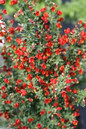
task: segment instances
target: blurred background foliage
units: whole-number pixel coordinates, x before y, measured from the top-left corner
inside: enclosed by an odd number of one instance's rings
[[[81,20],[86,21],[86,0],[52,0],[52,3],[53,2],[57,3],[58,6],[61,11],[62,9],[63,15],[63,16],[66,22],[68,22],[72,20],[73,23],[78,20]],[[6,4],[2,6],[3,5],[0,5],[0,9],[5,7],[8,11],[9,16],[10,15],[13,15],[18,8],[17,5],[11,6],[9,5],[11,4],[9,4],[11,0],[6,0]],[[51,0],[34,0],[39,3],[34,7],[38,10],[43,7],[44,7],[45,3],[45,1],[48,2],[46,1],[51,1]]]

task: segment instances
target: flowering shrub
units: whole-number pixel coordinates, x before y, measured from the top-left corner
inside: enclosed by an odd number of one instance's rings
[[[79,21],[73,30],[68,29],[64,30],[64,35],[60,31],[62,27],[61,23],[63,20],[62,13],[56,4],[45,0],[45,7],[39,11],[34,9],[35,1],[32,2],[29,0],[20,1],[16,0],[11,0],[10,4],[12,5],[19,4],[19,10],[14,16],[15,20],[17,19],[19,23],[17,27],[13,27],[14,19],[10,20],[10,27],[8,23],[6,28],[1,28],[0,36],[4,36],[5,40],[5,44],[1,54],[3,57],[5,63],[2,69],[4,71],[0,73],[0,99],[1,103],[0,108],[0,116],[4,115],[4,116],[10,123],[9,127],[20,129],[70,129],[75,128],[78,123],[76,119],[79,115],[79,110],[74,106],[79,105],[85,106],[86,96],[86,90],[80,90],[79,85],[79,77],[84,73],[83,66],[83,62],[86,61],[86,33],[85,31],[86,27],[86,23]],[[2,14],[6,14],[7,12],[6,10],[2,10]],[[0,20],[2,17],[0,14]],[[3,4],[4,2],[0,3]]]

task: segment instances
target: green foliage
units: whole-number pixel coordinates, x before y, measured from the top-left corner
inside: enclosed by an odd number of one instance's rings
[[[0,74],[0,116],[4,116],[8,120],[9,120],[11,124],[9,127],[12,127],[18,129],[64,129],[75,128],[78,123],[76,119],[79,115],[78,109],[74,108],[78,104],[85,106],[86,90],[80,90],[79,83],[80,78],[83,73],[84,68],[82,63],[86,61],[86,23],[77,23],[72,31],[68,28],[63,32],[66,34],[61,34],[61,27],[62,29],[61,23],[63,19],[62,17],[62,13],[53,1],[45,0],[45,4],[47,6],[38,11],[37,10],[30,0],[24,2],[20,0],[18,3],[19,9],[18,13],[15,14],[15,21],[17,17],[18,24],[17,28],[13,27],[13,21],[12,24],[7,23],[7,28],[4,29],[4,34],[3,32],[2,23],[1,26],[1,36],[5,38],[5,44],[2,50],[2,54],[5,64],[2,68],[2,72]],[[13,4],[15,5],[15,0]]]

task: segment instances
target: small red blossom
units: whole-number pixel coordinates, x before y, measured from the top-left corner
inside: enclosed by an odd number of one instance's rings
[[[5,9],[4,9],[1,11],[5,14],[7,14],[7,10]]]
[[[11,42],[11,38],[12,40],[11,36],[7,36],[6,40],[8,41],[6,42]]]
[[[65,83],[68,84],[66,83],[71,83],[72,81],[72,79],[69,79],[67,77]]]
[[[58,22],[62,22],[64,19],[65,18],[61,17],[58,19]]]
[[[60,53],[60,49],[58,47],[55,51],[58,56]]]
[[[60,22],[59,21],[56,25],[58,29],[59,27],[59,29],[63,27],[62,26]]]
[[[55,102],[53,105],[53,107],[57,107],[58,106],[58,102]]]
[[[16,119],[16,125],[20,125],[21,124],[21,120],[20,119]]]
[[[62,13],[59,9],[57,12],[57,15],[62,15]]]
[[[55,12],[55,7],[51,7],[52,12]]]
[[[9,31],[12,36],[15,32],[15,31],[14,27],[9,27]]]
[[[72,123],[73,125],[77,125],[78,123],[78,121],[77,120],[73,120]]]
[[[70,28],[68,28],[64,30],[65,34],[70,34],[71,31]]]
[[[0,116],[1,118],[3,114],[4,113],[0,112]]]
[[[60,127],[61,127],[61,123],[59,122],[56,124]]]
[[[22,89],[21,92],[22,97],[23,96],[27,95],[27,94],[26,90]]]
[[[30,74],[28,74],[27,80],[32,80],[32,75]]]
[[[20,102],[16,102],[14,105],[15,108],[18,108],[20,104],[18,103]]]
[[[9,119],[9,113],[6,111],[4,114],[4,118],[7,119]]]
[[[62,116],[58,113],[56,113],[56,116],[60,117]]]
[[[33,0],[33,5],[35,5],[35,0]]]
[[[56,110],[62,110],[62,107],[57,107]]]
[[[5,4],[6,2],[6,0],[0,0],[0,4]]]
[[[39,16],[39,11],[37,11],[35,12],[36,16]]]
[[[18,0],[11,0],[10,3],[10,5],[14,5],[18,3]]]
[[[40,113],[42,116],[45,112],[45,111],[44,108]]]
[[[4,86],[2,86],[1,89],[3,91],[5,91],[6,87]]]
[[[30,123],[33,122],[34,119],[32,118],[28,118],[28,122]]]
[[[22,42],[21,38],[16,38],[16,42],[20,45]]]
[[[77,91],[74,87],[73,92],[75,94],[77,94]]]
[[[5,83],[9,84],[9,81],[6,77],[4,80]]]
[[[46,10],[46,8],[43,8],[39,11],[41,12],[45,12]]]
[[[33,102],[33,99],[31,98],[28,99],[29,102]]]
[[[80,114],[76,111],[72,114],[76,117],[78,117]]]
[[[0,14],[0,20],[2,20],[2,16]],[[1,24],[0,26],[1,28]]]
[[[42,127],[40,123],[38,123],[37,126],[38,129],[41,129]]]
[[[42,62],[41,67],[44,69],[46,69],[46,65],[43,63]]]
[[[28,129],[28,127],[26,126],[22,126],[22,129]]]
[[[65,67],[63,64],[59,69],[61,73],[62,72],[63,72]]]

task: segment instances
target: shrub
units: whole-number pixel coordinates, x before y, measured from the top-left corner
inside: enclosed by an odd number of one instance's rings
[[[85,102],[86,92],[85,90],[80,90],[79,85],[79,79],[83,72],[83,63],[86,59],[86,33],[85,31],[86,27],[86,23],[79,21],[73,30],[68,29],[64,30],[64,34],[61,33],[61,27],[62,29],[61,23],[63,20],[62,16],[62,12],[61,12],[56,4],[45,0],[45,7],[38,11],[34,9],[35,3],[31,3],[31,0],[26,0],[22,1],[12,0],[10,5],[19,4],[19,11],[14,15],[15,19],[17,19],[19,23],[17,27],[13,27],[14,20],[11,20],[9,25],[7,22],[7,27],[2,29],[3,30],[0,35],[5,37],[5,44],[2,51],[1,55],[3,56],[5,63],[2,69],[4,71],[0,73],[0,99],[1,103],[0,107],[1,113],[0,111],[0,116],[4,115],[5,118],[10,121],[9,127],[20,129],[70,129],[75,128],[78,123],[76,119],[79,115],[79,111],[76,107],[76,105],[80,105],[85,106]],[[6,10],[4,10],[3,13],[6,13]],[[0,15],[0,16],[2,20],[2,16]]]

